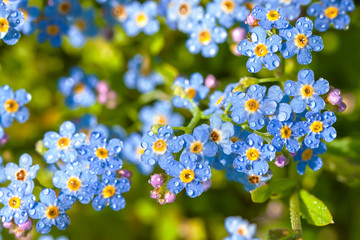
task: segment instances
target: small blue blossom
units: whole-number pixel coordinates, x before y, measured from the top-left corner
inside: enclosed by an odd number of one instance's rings
[[[58,230],[63,230],[67,228],[70,223],[70,218],[65,212],[71,208],[75,201],[74,198],[65,194],[60,194],[57,198],[54,190],[45,188],[41,191],[39,195],[40,201],[35,203],[33,208],[29,212],[29,216],[34,219],[39,219],[36,225],[37,231],[42,234],[46,234],[50,232],[53,225],[57,226]]]
[[[91,114],[85,114],[80,118],[72,120],[75,125],[76,129],[77,132],[81,132],[87,134],[87,138],[85,142],[88,142],[91,133],[94,132],[99,132],[103,134],[103,136],[107,138],[110,135],[108,127],[102,124],[99,124],[96,116]]]
[[[293,0],[288,1],[276,0],[265,0],[264,3],[264,7],[265,5],[267,9],[279,9],[279,11],[280,15],[287,19],[292,21],[296,19],[300,16],[301,12],[301,7],[304,6],[308,5],[311,1],[312,0],[299,0],[291,1]]]
[[[194,198],[202,194],[203,190],[202,182],[211,179],[211,169],[206,162],[198,162],[198,157],[193,153],[183,152],[180,156],[180,161],[171,161],[169,164],[169,168],[165,171],[171,176],[175,178],[170,179],[167,185],[167,189],[174,194],[177,194],[185,188],[188,196]]]
[[[233,26],[235,22],[240,22],[245,21],[247,17],[249,14],[249,9],[243,5],[244,0],[215,0],[207,4],[207,12],[211,14],[217,18],[220,24],[227,28],[229,28]]]
[[[49,39],[51,45],[56,48],[61,46],[62,42],[62,36],[66,34],[68,31],[69,26],[68,25],[64,19],[60,18],[56,18],[47,20],[46,19],[42,20],[37,23],[37,27],[39,30],[39,32],[37,36],[37,39],[39,43],[43,43]]]
[[[101,133],[97,132],[93,132],[90,136],[88,145],[84,145],[80,148],[78,152],[79,154],[79,158],[83,160],[88,160],[90,163],[89,169],[93,171],[98,175],[102,174],[108,170],[115,171],[121,169],[123,164],[122,160],[118,156],[121,151],[123,145],[122,141],[116,138],[111,139],[108,141]]]
[[[61,189],[61,193],[71,196],[78,199],[82,204],[88,204],[93,198],[95,191],[96,187],[97,177],[94,172],[88,169],[84,169],[78,166],[80,164],[67,164],[65,169],[63,170],[56,171],[53,176],[52,181],[55,187]]]
[[[216,19],[210,14],[208,13],[198,22],[194,26],[192,30],[189,34],[190,36],[188,40],[187,40],[185,44],[190,53],[195,54],[201,53],[203,57],[209,58],[213,57],[217,54],[218,50],[218,44],[224,43],[226,39],[227,35],[226,30],[222,27],[216,26]]]
[[[281,13],[279,13],[279,9],[271,8],[273,9],[268,9],[264,8],[259,5],[256,5],[252,11],[252,15],[256,18],[254,19],[260,20],[259,24],[262,28],[266,30],[270,30],[274,28],[279,29],[283,29],[288,27],[289,23]]]
[[[249,87],[246,93],[242,92],[237,92],[233,94],[232,101],[232,110],[231,117],[234,122],[238,124],[244,123],[248,119],[250,129],[259,130],[265,126],[265,116],[274,114],[276,110],[277,104],[275,100],[265,98],[266,87],[255,84]]]
[[[206,125],[205,126],[209,128],[210,136],[208,137],[220,147],[221,145],[222,151],[226,154],[231,154],[231,146],[232,142],[231,139],[234,135],[234,127],[232,123],[228,122],[222,122],[222,121],[219,115],[214,114],[210,119],[210,126]]]
[[[330,25],[333,25],[335,29],[343,30],[347,29],[350,23],[350,17],[345,13],[354,11],[355,7],[353,0],[322,0],[321,2],[312,4],[307,10],[307,15],[316,17],[315,22],[315,27],[318,31],[323,32],[329,29]]]
[[[147,175],[153,172],[154,167],[146,164],[141,161],[141,156],[145,150],[145,149],[141,147],[142,135],[138,133],[133,133],[129,135],[129,136],[124,142],[124,146],[122,152],[122,156],[131,163],[136,165],[139,171],[144,174]]]
[[[175,25],[181,31],[185,33],[190,33],[194,27],[197,21],[199,21],[203,18],[204,14],[204,10],[200,5],[199,7],[200,0],[172,0],[167,4],[166,17],[167,22],[169,26]]]
[[[307,106],[313,111],[317,112],[322,110],[325,106],[325,102],[320,95],[326,94],[329,90],[329,85],[328,81],[322,78],[315,82],[314,71],[306,69],[301,69],[298,74],[298,83],[291,80],[286,81],[284,85],[284,90],[286,94],[290,96],[294,96],[290,103],[291,107],[295,113],[301,113],[305,110]]]
[[[307,147],[313,149],[318,148],[321,138],[328,142],[332,142],[336,138],[337,134],[336,130],[332,126],[336,121],[336,117],[334,113],[329,111],[324,112],[321,114],[317,112],[310,111],[305,114],[306,121],[301,124],[299,129],[303,134],[307,134],[305,137],[304,142]]]
[[[31,99],[31,95],[24,90],[25,89],[20,89],[14,92],[9,85],[3,85],[0,89],[0,115],[1,125],[6,128],[11,126],[14,119],[21,123],[23,123],[27,121],[29,117],[29,110],[25,106]]]
[[[163,125],[168,125],[172,127],[178,127],[183,125],[184,121],[183,117],[179,113],[173,112],[171,102],[167,101],[156,101],[153,106],[145,106],[140,110],[139,115],[139,120],[143,123],[142,128],[142,132],[146,132],[151,129],[151,126],[156,124]]]
[[[197,155],[199,159],[204,159],[204,157],[213,157],[217,154],[218,150],[218,146],[215,142],[211,140],[209,126],[205,124],[202,125],[197,127],[193,130],[193,134],[192,135],[186,134],[182,135],[182,136],[185,141],[185,150],[183,151],[193,153]]]
[[[294,153],[298,151],[300,147],[300,145],[297,139],[295,138],[303,136],[302,135],[300,130],[299,132],[299,122],[293,123],[295,122],[290,121],[286,122],[281,122],[276,119],[274,119],[270,121],[270,122],[267,126],[268,133],[269,133],[275,137],[271,140],[271,144],[275,147],[278,152],[282,151],[284,145],[285,145],[287,150],[292,153]]]
[[[204,80],[203,76],[199,73],[194,73],[190,76],[189,80],[184,77],[179,77],[175,79],[173,86],[174,96],[172,100],[174,106],[178,108],[184,108],[190,109],[194,107],[193,104],[199,105],[200,100],[205,99],[210,90],[208,87],[204,86]]]
[[[66,0],[54,0],[52,1],[53,5],[47,5],[44,9],[44,16],[52,19],[55,18],[60,18],[68,20],[73,20],[75,16],[76,17],[80,15],[82,10],[78,0],[70,0],[72,1]]]
[[[26,35],[29,35],[35,32],[36,28],[36,22],[40,15],[40,11],[38,7],[32,6],[28,6],[28,2],[27,0],[23,0],[19,2],[18,9],[20,11],[24,14],[24,23],[22,27],[21,28],[21,32]]]
[[[138,35],[141,31],[148,35],[152,35],[159,31],[159,22],[156,18],[157,14],[157,4],[153,1],[147,1],[142,4],[134,0],[127,8],[128,19],[126,21],[123,26],[125,31],[127,35],[133,37]]]
[[[102,10],[102,14],[104,19],[109,25],[122,24],[128,19],[128,16],[127,9],[130,1],[126,0],[107,0],[103,5]]]
[[[296,54],[297,54],[297,60],[301,65],[306,65],[311,63],[312,59],[311,51],[315,51],[318,52],[322,50],[324,46],[323,43],[322,38],[319,36],[312,35],[313,25],[312,21],[308,17],[299,18],[296,22],[295,27],[290,26],[285,29],[280,30],[280,36],[286,40],[286,41],[282,46],[281,52],[284,58],[290,58]]]
[[[65,102],[68,107],[74,109],[80,107],[89,107],[95,104],[96,100],[96,95],[94,91],[98,83],[98,79],[95,75],[89,74],[91,75],[86,75],[82,69],[78,67],[73,67],[70,71],[70,77],[61,77],[58,82],[58,88],[61,93],[66,97]]]
[[[255,240],[254,235],[255,237],[256,231],[256,224],[251,224],[246,220],[245,220],[240,217],[227,217],[225,220],[225,227],[228,232],[231,235],[227,237],[223,240]]]
[[[169,156],[171,156],[171,153],[176,153],[180,151],[183,147],[184,143],[184,139],[182,137],[178,137],[174,136],[173,129],[169,126],[163,126],[158,129],[158,134],[155,135],[152,131],[148,131],[143,137],[141,147],[145,149],[141,156],[141,160],[146,164],[152,166],[158,163],[160,167],[164,169],[167,165]]]
[[[0,4],[0,39],[2,39],[5,43],[9,45],[13,45],[17,43],[21,35],[19,31],[24,23],[24,15],[21,11],[15,10],[9,10],[5,4],[5,3],[1,1]]]
[[[102,182],[98,182],[97,191],[97,195],[94,199],[92,203],[93,208],[98,211],[102,210],[106,206],[110,206],[110,208],[116,211],[123,209],[125,206],[125,199],[120,194],[130,191],[130,183],[128,179],[124,178],[117,178],[117,174],[115,172],[107,171],[102,176]]]
[[[282,41],[281,37],[275,34],[267,38],[266,30],[260,27],[256,27],[251,30],[250,41],[247,39],[243,39],[239,44],[237,48],[240,53],[245,56],[248,56],[249,58],[246,64],[247,69],[251,73],[256,73],[260,71],[264,67],[271,71],[277,68],[280,64],[280,59],[275,53],[281,49],[281,45]]]
[[[227,85],[224,92],[218,91],[214,91],[214,92],[210,97],[209,104],[209,108],[203,111],[205,115],[216,114],[223,114],[224,111],[228,106],[231,101],[231,98],[233,94],[233,91],[237,84],[235,83],[236,84],[231,84]]]
[[[124,76],[124,82],[126,86],[130,89],[137,89],[139,92],[144,93],[149,92],[155,89],[155,87],[163,82],[163,77],[159,73],[155,71],[151,71],[147,65],[149,60],[141,55],[138,54],[128,61],[128,69]]]
[[[35,200],[35,196],[30,193],[26,193],[26,189],[27,187],[25,182],[17,180],[10,182],[9,186],[0,188],[0,203],[4,204],[0,211],[0,215],[2,222],[9,222],[13,219],[16,224],[23,224],[27,219],[29,214],[29,210],[33,207]]]
[[[268,89],[268,93],[266,97],[268,99],[273,100],[277,103],[277,107],[275,112],[273,115],[269,116],[268,117],[267,121],[268,120],[276,119],[282,122],[284,121],[288,121],[293,115],[293,113],[291,107],[288,103],[290,101],[290,97],[284,94],[283,90],[278,86],[277,85],[273,85]]]
[[[60,160],[66,163],[75,161],[78,155],[77,150],[84,142],[86,138],[86,134],[82,133],[76,133],[75,125],[71,121],[67,121],[61,124],[59,134],[53,131],[49,131],[44,135],[43,144],[48,150],[44,153],[44,158],[48,164],[54,163]]]
[[[302,146],[302,147],[301,147],[294,157],[294,161],[297,162],[297,170],[300,175],[303,175],[307,166],[309,166],[313,171],[317,171],[321,168],[323,164],[322,160],[318,155],[324,154],[327,150],[326,146],[322,141],[316,148],[312,149],[307,148],[303,141]]]
[[[244,190],[250,192],[263,185],[272,178],[273,174],[271,170],[269,169],[265,174],[261,175],[257,175],[251,170],[247,172],[249,173],[240,172],[236,171],[233,167],[226,169],[226,175],[227,179],[231,181],[235,181],[243,184]]]
[[[28,154],[23,154],[22,156],[21,154],[19,161],[19,165],[16,164],[11,162],[6,164],[5,172],[7,179],[11,181],[19,180],[25,182],[26,186],[25,194],[30,194],[32,193],[34,188],[34,184],[33,179],[35,179],[38,171],[39,171],[39,165],[33,165],[32,157]]]
[[[275,157],[275,149],[272,145],[268,144],[263,145],[263,139],[254,132],[247,137],[246,141],[238,141],[232,144],[232,151],[239,155],[234,161],[234,167],[237,171],[246,173],[249,175],[251,171],[257,175],[263,175],[268,171],[269,167],[267,161],[272,161]]]

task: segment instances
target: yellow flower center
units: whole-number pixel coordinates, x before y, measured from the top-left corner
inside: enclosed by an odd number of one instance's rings
[[[311,159],[312,157],[313,151],[310,149],[306,149],[302,154],[302,159],[305,161],[307,161]]]
[[[77,191],[81,186],[81,180],[79,178],[75,177],[71,177],[70,179],[69,177],[68,184],[68,188],[72,191]]]
[[[324,13],[328,18],[333,19],[337,17],[338,15],[338,8],[331,6],[329,7],[326,9],[325,9]]]
[[[17,180],[25,181],[26,179],[26,175],[27,177],[26,171],[24,169],[20,169],[15,175]]]
[[[247,158],[251,161],[255,161],[259,159],[260,155],[259,151],[258,150],[254,148],[251,148],[246,151]]]
[[[15,208],[16,209],[20,207],[21,206],[21,202],[20,198],[16,197],[12,197],[12,199],[11,197],[9,201],[9,205],[11,208]]]
[[[310,126],[310,130],[315,133],[323,131],[323,123],[320,121],[317,121],[313,122]]]
[[[280,15],[276,10],[271,10],[267,15],[267,19],[270,21],[275,21],[279,19]]]
[[[112,13],[113,17],[117,19],[122,21],[126,19],[127,18],[127,14],[126,11],[125,6],[121,5],[118,5],[113,8],[112,9]]]
[[[62,2],[58,5],[58,9],[59,13],[63,14],[64,15],[69,13],[71,9],[71,3],[68,1],[64,1]]]
[[[260,57],[263,57],[267,55],[268,51],[265,45],[266,44],[258,44],[255,48],[255,54]]]
[[[191,11],[190,6],[186,3],[182,3],[179,8],[179,14],[183,16],[185,16],[189,15],[190,11]]]
[[[153,148],[154,152],[159,153],[161,154],[165,152],[167,148],[167,145],[165,141],[160,139],[160,140],[155,141],[153,145]]]
[[[64,137],[63,137],[59,139],[57,144],[60,149],[62,149],[67,148],[70,144],[70,140],[68,138]]]
[[[314,93],[314,88],[310,85],[304,85],[301,89],[301,93],[303,97],[308,98],[310,98]]]
[[[198,39],[199,37],[199,40],[202,45],[206,45],[210,44],[211,40],[211,35],[209,31],[207,30],[202,30],[199,34]]]
[[[245,105],[245,109],[249,112],[254,112],[258,110],[259,106],[259,104],[257,100],[253,99],[250,99],[246,101]]]
[[[47,33],[52,36],[54,36],[58,34],[59,32],[59,27],[56,25],[50,25],[48,26],[47,27]]]
[[[222,0],[221,7],[222,11],[226,13],[232,13],[234,10],[235,6],[233,1],[231,0],[224,0],[223,2]]]
[[[159,114],[160,115],[156,115],[153,120],[153,124],[167,125],[168,124],[168,120],[166,116]]]
[[[57,217],[59,214],[59,209],[55,206],[49,206],[46,210],[46,214],[48,218],[52,219]]]
[[[221,138],[221,136],[218,131],[214,130],[210,133],[210,138],[215,142],[219,142]]]
[[[2,18],[0,20],[0,32],[2,32],[6,33],[8,31],[9,27],[9,22],[6,20],[8,19]]]
[[[291,138],[290,137],[292,132],[290,128],[287,126],[283,126],[280,131],[281,137],[285,139]]]
[[[202,152],[203,146],[201,142],[195,141],[191,144],[190,148],[190,152],[195,153],[197,154]]]
[[[186,90],[187,94],[188,94],[189,98],[193,99],[196,95],[197,91],[193,88],[190,88]]]
[[[4,106],[5,110],[8,112],[13,113],[17,112],[19,108],[19,104],[14,100],[13,99],[9,99],[5,101]]]
[[[138,13],[138,14],[136,18],[136,22],[139,27],[144,27],[148,22],[148,18],[146,14],[142,12]]]
[[[308,41],[307,37],[303,34],[298,34],[295,39],[295,45],[299,48],[303,48],[307,45]]]
[[[108,157],[108,150],[104,148],[98,148],[95,153],[96,156],[100,159],[104,159]]]
[[[137,156],[138,156],[139,159],[144,152],[146,150],[140,146],[138,146],[135,151]]]
[[[78,28],[79,29],[82,31],[84,31],[86,28],[86,21],[84,19],[80,18],[76,20],[75,23],[75,24]]]
[[[107,186],[103,189],[102,194],[103,198],[109,198],[113,196],[114,196],[114,195],[116,191],[115,187],[110,185]]]
[[[183,170],[181,171],[183,172],[181,172],[179,177],[181,181],[185,183],[189,183],[193,181],[195,177],[194,171],[193,170],[185,169]]]
[[[85,88],[85,85],[81,83],[80,83],[76,85],[75,85],[73,89],[74,93],[78,93],[77,94],[82,92]]]
[[[260,183],[260,177],[256,175],[250,175],[248,178],[249,182],[253,184],[257,184]]]
[[[215,105],[218,106],[221,104],[224,98],[224,96],[222,96],[216,101]]]

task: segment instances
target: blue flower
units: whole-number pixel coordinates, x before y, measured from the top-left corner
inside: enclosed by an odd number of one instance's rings
[[[50,232],[53,225],[56,225],[59,230],[65,230],[70,223],[70,218],[65,212],[71,208],[75,201],[74,198],[65,194],[59,194],[58,198],[54,190],[45,188],[41,191],[39,195],[40,201],[35,203],[33,208],[29,212],[30,217],[34,219],[39,219],[36,225],[37,231],[42,234],[46,234]]]
[[[227,85],[224,92],[218,91],[214,91],[214,93],[210,96],[209,107],[208,109],[204,110],[204,114],[206,115],[215,114],[223,114],[224,110],[229,104],[231,102],[231,98],[233,94],[233,91],[237,84],[235,83],[236,84],[231,84]]]
[[[71,196],[78,199],[82,204],[88,204],[93,198],[95,191],[96,187],[97,177],[94,172],[88,169],[84,169],[77,164],[67,164],[65,169],[63,170],[56,171],[52,179],[54,186],[61,189],[61,193]]]
[[[5,172],[6,175],[8,180],[13,181],[18,180],[23,181],[26,185],[26,187],[25,194],[29,194],[33,192],[34,186],[33,178],[34,179],[35,179],[38,171],[39,171],[39,165],[33,165],[32,157],[28,154],[24,154],[20,156],[19,162],[19,166],[16,164],[11,162],[6,165]]]
[[[231,139],[234,135],[234,127],[232,123],[228,122],[222,122],[222,121],[219,115],[214,114],[210,119],[210,126],[206,125],[204,126],[208,127],[210,134],[209,138],[214,142],[220,147],[221,145],[222,151],[226,154],[231,154],[231,146],[232,142]]]
[[[268,133],[269,133],[274,136],[271,143],[276,149],[278,152],[282,151],[284,145],[285,145],[287,150],[292,153],[294,153],[299,150],[300,146],[299,141],[295,138],[303,136],[301,131],[299,131],[299,122],[293,123],[295,122],[290,121],[286,122],[280,122],[279,120],[275,119],[270,121],[270,122],[267,126]]]
[[[99,124],[96,116],[91,114],[85,114],[80,118],[72,120],[75,125],[76,129],[77,132],[81,132],[86,134],[87,136],[87,140],[86,138],[85,142],[88,142],[91,133],[94,132],[98,132],[102,133],[105,138],[109,137],[109,131],[108,127],[102,124]]]
[[[226,176],[228,180],[237,182],[242,183],[245,190],[246,191],[250,192],[259,187],[263,185],[272,178],[273,175],[271,170],[270,169],[264,174],[260,175],[256,175],[253,171],[254,170],[249,170],[248,173],[240,172],[237,171],[233,168],[231,167],[226,169]]]
[[[142,4],[136,1],[134,1],[128,6],[127,10],[128,18],[123,26],[126,34],[132,37],[138,35],[141,31],[148,35],[152,35],[159,31],[159,21],[155,18],[157,15],[157,4],[153,1],[147,1]]]
[[[312,21],[308,17],[304,17],[298,19],[295,24],[296,28],[289,26],[288,28],[280,30],[280,36],[286,40],[286,41],[282,46],[281,52],[284,58],[290,58],[296,54],[297,54],[297,60],[300,64],[305,65],[311,63],[312,59],[311,51],[315,51],[318,52],[322,50],[324,46],[323,42],[321,37],[312,35],[313,25]]]
[[[309,166],[313,171],[317,171],[318,170],[322,167],[323,163],[321,159],[321,158],[317,156],[323,154],[327,151],[326,145],[325,144],[321,142],[316,148],[312,149],[306,147],[306,144],[303,142],[301,147],[294,157],[294,161],[297,162],[298,160],[297,168],[298,174],[303,175],[307,166]]]
[[[216,26],[216,20],[211,14],[207,13],[202,19],[195,24],[191,32],[189,33],[190,37],[185,44],[190,53],[195,54],[201,53],[203,57],[209,58],[213,57],[217,54],[218,50],[218,44],[224,43],[226,39],[227,35],[226,30],[222,27]]]
[[[318,147],[320,142],[320,138],[324,139],[327,142],[331,142],[336,138],[337,134],[336,130],[332,126],[336,121],[336,117],[334,113],[329,111],[324,112],[321,114],[318,112],[311,111],[306,113],[305,118],[306,116],[306,121],[300,125],[300,130],[303,134],[307,134],[305,137],[304,142],[307,147],[313,149]]]
[[[35,32],[36,28],[36,26],[35,21],[39,18],[40,14],[40,11],[38,7],[33,6],[29,7],[28,5],[28,1],[27,0],[23,0],[19,2],[18,9],[20,11],[24,14],[24,23],[21,28],[22,33],[26,34],[24,35],[29,35]]]
[[[102,14],[104,19],[107,23],[111,25],[115,25],[116,23],[121,24],[122,24],[128,19],[128,15],[127,11],[129,4],[130,1],[124,0],[107,0],[103,5],[102,10]]]
[[[3,159],[0,155],[0,183],[4,183],[7,179],[7,177],[5,171],[5,167],[3,165]]]
[[[286,94],[290,96],[295,96],[290,103],[291,107],[295,113],[301,113],[305,110],[307,106],[313,111],[321,111],[325,106],[325,101],[319,96],[329,92],[329,85],[328,81],[322,78],[315,82],[314,71],[306,69],[301,69],[298,74],[298,82],[296,82],[289,80],[285,82],[284,86],[284,90]]]
[[[89,74],[91,75],[86,75],[82,69],[78,67],[73,67],[70,71],[70,77],[61,77],[58,82],[58,88],[61,93],[66,97],[65,102],[67,106],[73,109],[80,107],[89,107],[96,103],[96,98],[95,89],[98,83],[98,79],[95,75]]]
[[[180,155],[180,161],[171,161],[169,164],[169,168],[165,171],[174,178],[170,179],[167,185],[167,189],[174,194],[177,194],[185,188],[188,196],[194,198],[200,195],[203,191],[201,181],[205,181],[211,179],[211,169],[206,162],[198,162],[196,154],[184,152]]]
[[[194,27],[197,21],[199,21],[203,18],[204,14],[204,9],[199,5],[200,1],[198,0],[172,0],[167,4],[166,19],[169,26],[175,25],[181,31],[185,33],[190,33]]]
[[[94,37],[97,33],[97,27],[94,20],[95,20],[95,16],[94,15],[95,13],[93,9],[88,8],[83,10],[81,15],[77,17],[73,20],[68,32],[69,40],[71,45],[77,48],[81,47],[85,44],[87,37]]]
[[[24,23],[24,15],[21,11],[13,10],[8,10],[7,7],[4,2],[1,1],[0,4],[0,39],[3,39],[4,42],[9,45],[13,45],[17,43],[21,35],[20,34],[19,30],[22,26]]]
[[[142,136],[138,133],[133,133],[129,135],[129,136],[124,142],[124,146],[122,152],[122,156],[131,163],[135,164],[140,172],[147,175],[153,172],[154,167],[146,164],[141,161],[141,156],[145,150],[145,149],[141,147]]]
[[[204,157],[214,157],[218,151],[218,145],[214,142],[211,140],[209,126],[205,124],[202,125],[197,127],[193,130],[193,134],[192,135],[186,134],[182,135],[182,136],[185,141],[185,151],[188,152],[193,153],[197,155],[199,159],[204,159]]]
[[[49,131],[44,135],[43,144],[48,150],[44,153],[44,158],[48,164],[54,163],[61,159],[62,161],[66,163],[75,161],[78,155],[76,150],[83,144],[86,138],[86,134],[82,133],[76,133],[75,125],[69,121],[65,121],[60,127],[59,134],[53,131]]]
[[[260,27],[256,27],[251,30],[251,42],[247,39],[242,40],[237,47],[239,52],[243,55],[249,57],[246,66],[249,72],[254,73],[259,72],[263,66],[269,70],[273,70],[277,68],[280,64],[280,58],[274,53],[281,49],[282,38],[275,34],[267,38],[266,30]]]
[[[141,55],[138,54],[128,61],[128,69],[124,76],[124,82],[126,86],[130,89],[137,89],[139,92],[144,93],[149,92],[155,89],[155,87],[163,82],[163,77],[157,72],[151,71],[147,65],[145,65],[149,63],[149,59],[145,58]]]
[[[97,195],[94,199],[92,203],[93,208],[98,211],[102,210],[106,206],[110,206],[110,208],[116,211],[123,209],[125,206],[125,199],[120,194],[130,191],[130,183],[128,179],[124,178],[117,178],[117,174],[115,172],[107,171],[102,176],[102,182],[98,182],[97,191]]]
[[[27,121],[29,117],[29,110],[25,106],[31,99],[31,95],[24,90],[25,89],[20,89],[15,92],[7,85],[3,85],[0,89],[0,107],[1,125],[6,128],[11,126],[14,119],[21,123],[23,123]]]
[[[0,201],[4,206],[0,210],[0,214],[2,222],[9,222],[13,219],[16,224],[21,224],[25,222],[28,218],[29,210],[33,207],[35,200],[35,196],[30,193],[26,193],[26,189],[27,187],[25,182],[16,180],[10,183],[8,187],[4,187],[0,188]]]
[[[141,159],[145,164],[154,166],[157,162],[160,167],[164,169],[167,165],[169,156],[173,153],[177,153],[182,149],[184,144],[184,140],[182,137],[178,137],[174,136],[172,128],[169,126],[163,126],[158,129],[158,134],[155,135],[152,131],[148,131],[143,137],[141,147],[145,149],[142,155],[141,154]]]
[[[102,174],[108,170],[115,171],[121,169],[123,162],[118,156],[121,150],[123,145],[122,141],[116,138],[111,139],[108,141],[100,132],[94,132],[90,134],[89,145],[84,145],[80,148],[78,152],[79,154],[79,158],[83,160],[88,160],[90,163],[90,170],[94,171],[98,175]]]
[[[205,99],[209,92],[209,88],[204,85],[204,80],[203,76],[199,73],[192,73],[189,80],[184,77],[179,77],[175,79],[173,86],[174,96],[172,100],[174,106],[178,108],[184,108],[190,109],[194,107],[192,103],[199,105],[199,101]]]
[[[235,22],[240,22],[245,21],[247,17],[249,14],[249,9],[243,5],[244,0],[214,0],[214,1],[207,4],[207,12],[215,16],[218,20],[220,24],[227,28],[229,28],[233,26]]]
[[[62,42],[62,36],[66,34],[68,31],[69,26],[68,25],[63,18],[56,18],[47,20],[45,19],[38,22],[37,27],[39,30],[39,32],[37,36],[37,39],[39,43],[43,43],[47,40],[49,39],[51,45],[56,48],[61,46]]]
[[[269,9],[279,9],[279,11],[280,15],[287,19],[292,21],[296,19],[300,16],[301,12],[301,6],[309,5],[308,4],[312,1],[310,0],[301,0],[291,1],[271,0],[266,0],[265,2],[264,0],[264,5]]]
[[[139,120],[143,123],[142,130],[144,132],[146,132],[151,129],[151,126],[156,124],[163,125],[168,125],[172,127],[177,127],[181,126],[184,122],[184,120],[181,114],[173,112],[171,102],[167,101],[156,101],[153,106],[145,106],[140,110],[139,115]]]
[[[325,31],[329,28],[332,23],[335,29],[344,30],[342,29],[347,29],[350,22],[350,17],[345,13],[349,12],[354,11],[355,7],[353,0],[322,0],[322,2],[312,4],[307,10],[308,16],[316,16],[315,23],[315,28],[321,32]]]
[[[274,8],[268,9],[264,8],[259,5],[256,5],[252,11],[252,15],[258,20],[260,19],[259,24],[262,28],[266,30],[270,30],[274,28],[279,29],[283,29],[288,27],[289,23],[281,13],[279,13],[279,10]]]
[[[246,220],[245,220],[240,217],[227,217],[225,220],[225,227],[228,232],[231,235],[223,240],[253,240],[256,233],[256,224],[251,224]]]
[[[78,0],[70,0],[72,1],[66,0],[53,0],[53,4],[51,5],[47,5],[44,9],[44,13],[45,17],[52,18],[50,19],[56,18],[69,20],[69,21],[80,15],[82,10]]]
[[[249,175],[252,170],[254,174],[259,175],[263,175],[268,171],[269,167],[267,161],[272,161],[275,157],[275,149],[272,145],[268,144],[263,145],[263,139],[254,132],[247,137],[246,141],[238,141],[232,144],[232,151],[239,155],[234,161],[234,167],[237,171],[246,173]]]
[[[249,87],[246,93],[242,92],[237,92],[233,94],[232,101],[232,110],[231,117],[235,123],[239,124],[243,123],[248,120],[250,128],[254,130],[259,130],[265,126],[265,116],[274,114],[276,110],[277,104],[275,100],[265,98],[266,87],[255,84]]]
[[[273,100],[277,103],[277,107],[275,112],[273,115],[269,115],[267,120],[269,121],[273,119],[276,119],[282,122],[284,121],[288,121],[293,115],[293,113],[291,107],[288,103],[290,101],[290,97],[289,96],[284,94],[282,89],[278,86],[277,85],[273,85],[268,89],[268,93],[266,97],[268,99]]]

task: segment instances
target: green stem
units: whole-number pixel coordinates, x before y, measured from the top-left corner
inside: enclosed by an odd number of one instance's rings
[[[181,127],[172,127],[174,131],[175,130],[184,131],[184,133],[187,129],[187,127],[183,127],[185,126]]]
[[[201,119],[202,114],[200,113],[202,113],[198,107],[196,105],[196,109],[195,107],[193,111],[193,116],[190,122],[186,128],[187,128],[185,132],[186,134],[190,134],[197,124]]]
[[[290,198],[289,206],[290,216],[291,226],[293,230],[299,233],[301,233],[302,230],[301,223],[300,211],[299,200],[298,192],[294,192],[292,196]]]
[[[227,116],[227,114],[229,111],[232,105],[232,103],[230,102],[226,109],[224,111],[223,116]]]

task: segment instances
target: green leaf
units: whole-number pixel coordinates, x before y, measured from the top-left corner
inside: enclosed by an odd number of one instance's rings
[[[276,179],[259,187],[252,191],[251,190],[251,195],[252,201],[258,203],[262,203],[269,199],[270,197],[273,198],[280,198],[290,194],[295,187],[296,185],[294,181],[290,179]]]
[[[152,55],[158,55],[163,48],[165,43],[164,38],[165,37],[161,34],[157,35],[153,38],[151,43],[150,46],[150,51]]]
[[[308,223],[317,226],[324,226],[334,222],[331,214],[326,205],[320,200],[313,195],[306,191],[307,190],[302,189],[301,191],[300,189],[300,211],[302,216],[306,219]]]
[[[295,231],[287,229],[270,229],[269,232],[269,240],[293,240],[302,239],[301,232],[297,231]]]

